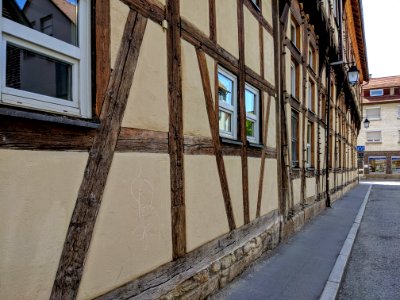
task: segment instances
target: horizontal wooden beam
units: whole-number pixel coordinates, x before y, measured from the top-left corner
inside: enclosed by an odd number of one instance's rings
[[[116,152],[138,152],[161,153],[168,153],[168,132],[153,131],[149,130],[130,128],[121,128],[116,147]]]

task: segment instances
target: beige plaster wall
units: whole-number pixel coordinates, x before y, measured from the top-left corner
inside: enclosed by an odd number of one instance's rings
[[[315,178],[306,178],[306,193],[305,197],[307,198],[312,196],[316,196],[316,182]]]
[[[88,156],[87,152],[63,152],[0,150],[0,224],[0,299],[49,299],[65,238],[83,175]]]
[[[250,11],[244,6],[244,28],[245,50],[245,64],[253,70],[258,74],[260,74],[260,51],[259,28],[259,23],[254,17]]]
[[[268,123],[267,142],[267,146],[276,148],[276,108],[275,110],[276,104],[276,99],[273,97],[271,97],[270,113]],[[265,120],[266,116],[266,109],[267,101],[268,97],[266,93],[264,93],[264,99],[265,103],[264,108],[265,108],[264,112],[264,116],[263,120]]]
[[[111,67],[114,68],[115,63],[123,33],[125,25],[129,12],[129,7],[120,1],[110,1],[110,33],[111,43],[110,47]]]
[[[195,135],[211,137],[211,133],[210,129],[201,77],[196,52],[194,46],[182,40],[182,88],[183,110],[183,129],[185,135]],[[206,58],[213,98],[215,97],[214,88],[215,77],[214,73],[215,67],[215,62],[207,54]]]
[[[201,155],[192,156],[190,155],[185,155],[185,184],[186,218],[187,250],[188,252],[215,238],[229,232],[229,228],[226,214],[224,204],[219,177],[216,164],[215,156]]]
[[[208,1],[190,0],[184,0],[180,2],[180,12],[181,16],[197,27],[207,36],[209,35],[209,8]]]
[[[266,214],[273,210],[277,209],[279,204],[278,194],[277,171],[277,161],[274,159],[265,159],[264,175],[262,192],[261,209],[261,215]],[[260,177],[261,158],[253,158],[249,157],[248,162],[249,193],[250,220],[256,219],[256,214],[258,197],[258,193]]]
[[[122,123],[122,127],[138,128],[168,132],[169,123],[168,110],[168,88],[167,65],[166,38],[166,32],[157,24],[149,20],[145,32],[135,73]]]
[[[169,158],[168,154],[131,153],[115,153],[95,227],[77,299],[90,299],[134,279],[172,259],[171,224],[170,199]]]
[[[275,56],[274,45],[273,36],[268,32],[264,29],[263,30],[263,39],[264,47],[263,45],[264,57],[264,76],[266,80],[274,86],[275,86],[275,69],[274,64]],[[289,82],[290,80],[290,60],[289,63],[289,68],[287,72],[289,72]]]
[[[262,13],[264,17],[271,26],[273,26],[272,11],[272,0],[262,0]]]
[[[279,208],[278,188],[277,167],[277,159],[266,159],[265,164],[263,185],[263,189],[261,207],[261,215],[265,215],[271,211]]]
[[[249,200],[250,220],[254,220],[256,217],[256,212],[258,197],[258,193],[260,174],[261,159],[259,158],[253,158],[249,157],[248,160],[248,180]]]
[[[300,204],[301,200],[301,180],[300,178],[298,179],[293,180],[293,188],[294,204]]]
[[[361,125],[361,130],[357,141],[357,145],[366,145],[366,151],[393,151],[400,150],[400,119],[397,114],[400,108],[400,103],[390,103],[392,104],[376,105],[364,105],[363,111],[363,115],[366,116],[366,108],[374,108],[381,107],[381,120],[370,120],[370,127],[366,129]],[[376,143],[366,142],[366,131],[381,131],[382,141],[381,143]]]
[[[224,156],[224,160],[227,177],[232,204],[234,215],[235,221],[238,228],[244,224],[243,207],[243,199],[242,176],[242,165],[240,156]]]
[[[216,3],[216,19],[217,41],[219,45],[220,45],[233,55],[238,58],[239,54],[238,43],[238,34],[237,11],[237,5],[236,1],[228,0],[217,0]]]

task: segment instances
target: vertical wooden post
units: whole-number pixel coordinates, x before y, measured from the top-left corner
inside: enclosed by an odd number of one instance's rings
[[[185,255],[186,251],[186,228],[185,205],[184,174],[184,151],[182,93],[181,62],[180,12],[180,0],[168,0],[166,7],[166,14],[169,27],[167,34],[167,53],[168,57],[167,61],[168,69],[168,94],[169,116],[169,143],[171,187],[171,211],[172,233],[173,258],[176,259]]]
[[[244,7],[243,0],[237,0],[238,33],[239,51],[239,64],[238,87],[239,115],[239,128],[240,136],[242,143],[241,155],[242,169],[242,179],[243,197],[244,219],[244,223],[246,224],[250,222],[249,200],[248,183],[248,172],[247,149],[246,119],[245,100],[245,57],[244,24]]]

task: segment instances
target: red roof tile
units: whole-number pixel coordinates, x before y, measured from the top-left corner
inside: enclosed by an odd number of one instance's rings
[[[364,90],[374,89],[378,88],[393,87],[400,86],[400,75],[396,75],[398,76],[392,76],[376,78],[370,78],[370,80],[368,84],[364,86]]]

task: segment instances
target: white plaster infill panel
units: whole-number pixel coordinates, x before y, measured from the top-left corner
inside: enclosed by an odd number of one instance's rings
[[[69,224],[82,180],[88,157],[86,152],[25,151],[17,150],[0,150],[0,224],[0,299],[16,299],[20,300],[43,299],[49,299],[59,262]]]
[[[134,76],[126,108],[122,122],[122,127],[136,128],[167,132],[169,127],[168,100],[167,54],[166,45],[166,35],[161,26],[150,20],[148,20],[141,47],[136,70]]]
[[[95,227],[77,299],[91,299],[134,279],[172,260],[171,221],[170,196],[170,183],[169,156],[165,154],[135,153],[115,153]]]

